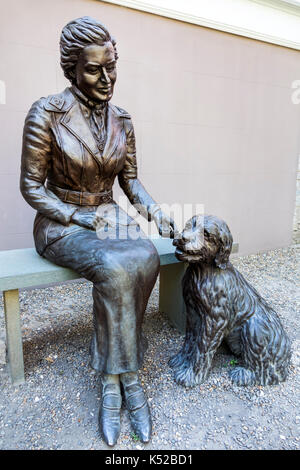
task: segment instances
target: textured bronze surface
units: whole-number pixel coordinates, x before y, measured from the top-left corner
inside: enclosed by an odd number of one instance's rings
[[[141,367],[146,344],[142,331],[142,322],[147,302],[157,277],[159,268],[159,257],[153,244],[143,233],[136,222],[123,211],[112,198],[112,187],[116,176],[126,196],[149,221],[154,220],[162,236],[173,236],[174,225],[171,219],[164,215],[138,179],[134,130],[130,115],[122,109],[110,103],[116,80],[116,66],[117,58],[116,43],[102,24],[88,16],[69,22],[63,29],[60,42],[61,64],[65,75],[72,84],[61,93],[41,98],[33,104],[26,118],[24,129],[20,186],[24,198],[37,212],[34,227],[35,246],[39,254],[59,265],[71,268],[93,283],[94,313],[95,334],[91,344],[92,367],[105,374],[117,375],[135,372]],[[105,203],[105,214],[100,210]]]
[[[176,247],[176,257],[189,263],[183,281],[183,293],[187,314],[186,336],[182,350],[169,361],[173,369],[175,380],[182,385],[191,386],[201,383],[208,377],[216,351],[224,338],[233,353],[239,356],[239,366],[233,369],[230,374],[232,381],[239,385],[267,385],[276,384],[286,379],[291,353],[290,341],[276,313],[259,294],[232,265],[229,260],[232,244],[232,236],[226,223],[215,216],[194,216],[186,225],[181,238],[172,242]]]

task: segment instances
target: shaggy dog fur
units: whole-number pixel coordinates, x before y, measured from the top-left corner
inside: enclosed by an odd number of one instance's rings
[[[240,357],[241,366],[234,368],[230,373],[232,381],[238,385],[266,385],[277,384],[286,379],[291,352],[290,342],[276,313],[232,265],[229,260],[232,244],[232,236],[226,223],[214,216],[194,216],[186,225],[180,239],[174,240],[177,258],[189,264],[183,280],[183,294],[187,312],[186,337],[181,351],[170,360],[176,382],[186,386],[193,386],[202,382],[208,377],[215,352],[224,338],[233,353]]]

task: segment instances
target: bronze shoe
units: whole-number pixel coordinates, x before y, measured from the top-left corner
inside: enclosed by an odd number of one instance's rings
[[[113,384],[108,384],[103,387],[102,398],[102,403],[99,414],[99,430],[105,442],[110,446],[114,446],[116,443],[120,433],[120,412],[122,400],[121,395],[118,388]]]
[[[150,441],[152,430],[152,423],[150,411],[148,403],[143,390],[141,384],[137,382],[129,385],[123,385],[123,389],[126,406],[129,412],[130,419],[132,427],[135,433],[139,438],[141,442],[146,443]]]

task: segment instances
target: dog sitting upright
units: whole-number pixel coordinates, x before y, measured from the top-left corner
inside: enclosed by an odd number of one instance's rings
[[[224,338],[233,353],[241,358],[242,365],[233,369],[230,374],[232,381],[238,385],[266,385],[277,384],[286,379],[291,352],[290,342],[276,313],[234,267],[229,261],[232,244],[232,236],[226,223],[215,216],[201,216],[197,215],[188,221],[180,238],[173,241],[178,259],[189,263],[182,282],[187,314],[186,334],[184,344],[180,352],[172,358],[169,363],[173,370],[176,382],[186,386],[193,386],[202,382],[208,377],[215,352]]]

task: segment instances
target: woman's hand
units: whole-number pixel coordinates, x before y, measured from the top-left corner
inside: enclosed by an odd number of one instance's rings
[[[160,210],[158,210],[153,215],[153,219],[158,229],[159,233],[162,237],[169,238],[173,239],[175,235],[178,231],[175,224],[174,220]]]
[[[94,213],[96,212],[89,212],[77,211],[72,215],[71,222],[72,222],[78,225],[89,229],[96,230],[97,222],[98,222],[98,218],[97,214]]]

